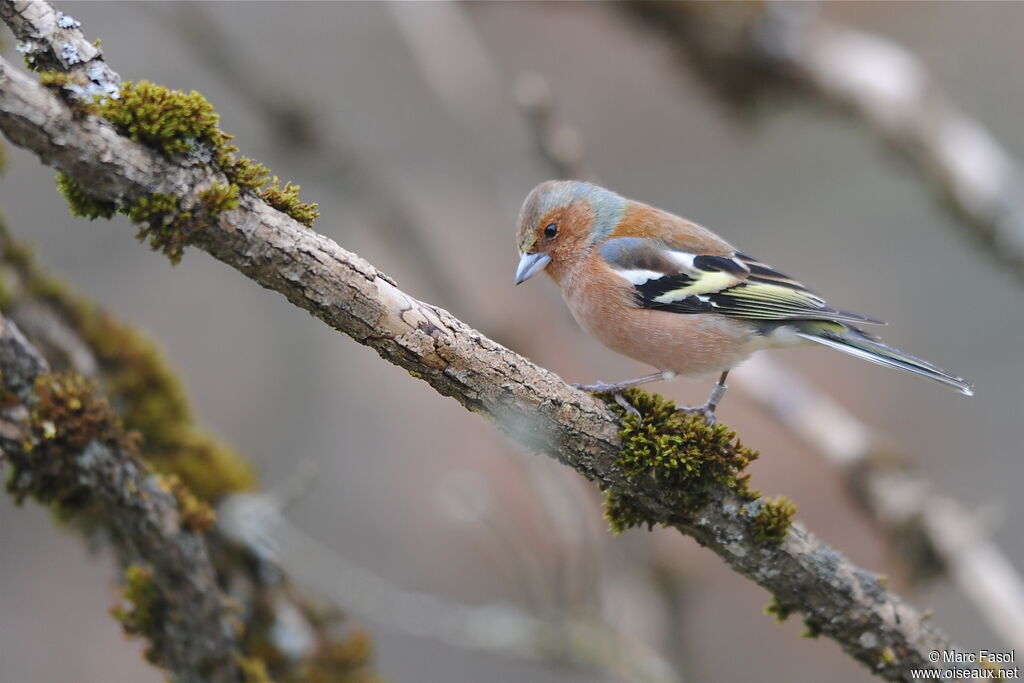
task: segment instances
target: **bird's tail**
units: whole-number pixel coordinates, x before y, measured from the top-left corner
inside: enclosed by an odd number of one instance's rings
[[[803,339],[827,346],[877,364],[895,368],[918,374],[942,384],[956,388],[963,394],[969,396],[973,395],[973,386],[963,379],[948,372],[926,361],[894,348],[885,345],[867,333],[853,326],[840,323],[820,321],[807,321],[798,324],[796,334]]]

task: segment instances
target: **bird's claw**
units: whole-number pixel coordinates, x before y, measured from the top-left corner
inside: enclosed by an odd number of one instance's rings
[[[584,384],[574,383],[570,385],[574,388],[591,393],[606,393],[611,394],[616,403],[621,407],[629,414],[636,416],[638,424],[642,423],[642,415],[626,398],[622,392],[629,386],[624,387],[620,384],[611,384],[598,381],[593,384]]]
[[[617,404],[625,410],[629,414],[633,415],[637,418],[638,424],[641,424],[643,419],[641,414],[624,396],[621,392],[614,392],[613,397]]]
[[[701,414],[709,427],[714,425],[717,420],[713,407],[706,403],[706,404],[698,406],[683,406],[678,409],[685,412]]]

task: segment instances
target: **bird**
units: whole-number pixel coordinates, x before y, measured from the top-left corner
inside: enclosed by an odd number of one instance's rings
[[[564,300],[580,327],[611,350],[656,368],[655,373],[619,382],[572,385],[585,391],[611,394],[619,405],[639,418],[639,413],[622,394],[628,388],[659,380],[719,375],[705,404],[687,409],[702,413],[710,425],[714,423],[715,411],[726,392],[729,372],[756,351],[774,348],[822,345],[880,365],[911,372],[956,389],[966,396],[974,395],[971,384],[933,364],[885,344],[859,325],[885,325],[881,320],[837,309],[797,280],[744,253],[708,229],[696,223],[590,183],[576,180],[552,180],[540,184],[527,195],[517,221],[517,244],[520,256],[515,276],[517,286],[544,270],[559,286]]]

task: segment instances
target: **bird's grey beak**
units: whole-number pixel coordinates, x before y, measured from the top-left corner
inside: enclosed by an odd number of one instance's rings
[[[534,253],[522,254],[520,259],[515,278],[515,285],[519,285],[545,268],[551,260],[551,256],[538,252]]]

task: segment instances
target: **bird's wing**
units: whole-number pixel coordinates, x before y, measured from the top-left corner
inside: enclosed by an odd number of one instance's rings
[[[799,282],[748,256],[737,252],[721,255],[695,254],[654,239],[635,237],[620,237],[607,240],[600,247],[600,255],[616,274],[632,284],[638,306],[686,314],[711,313],[757,321],[814,320],[884,324],[880,321],[833,308]]]

